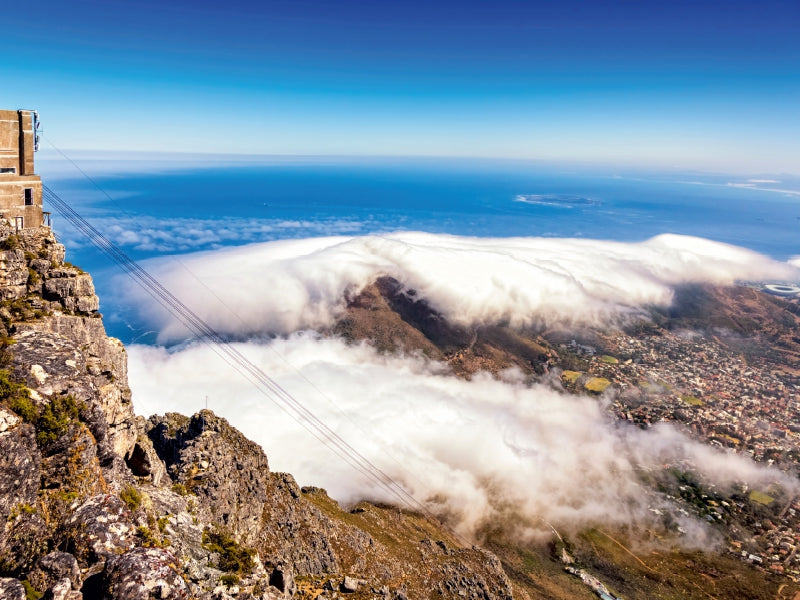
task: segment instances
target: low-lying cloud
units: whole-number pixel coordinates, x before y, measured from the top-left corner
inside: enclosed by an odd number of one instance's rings
[[[731,284],[738,280],[800,280],[799,268],[738,247],[699,238],[667,234],[639,243],[553,238],[475,238],[408,232],[356,237],[331,237],[277,241],[149,261],[145,265],[190,307],[220,333],[244,337],[262,334],[287,334],[297,330],[329,326],[342,311],[347,294],[353,294],[382,275],[390,275],[420,295],[452,321],[465,324],[508,322],[512,325],[549,324],[599,324],[640,311],[644,305],[669,305],[675,285],[694,282]],[[187,332],[167,314],[156,309],[142,291],[122,285],[124,299],[141,306],[149,327],[160,330],[160,342],[185,340]]]
[[[97,218],[92,223],[118,246],[126,251],[133,250],[146,253],[196,252],[206,250],[215,250],[227,245],[261,241],[270,239],[303,238],[314,236],[336,234],[358,234],[367,230],[377,228],[377,224],[369,221],[340,218],[319,219],[315,220],[222,218],[214,220],[189,218],[162,218],[143,215],[134,218]],[[66,226],[59,237],[65,245],[76,249],[90,244],[81,233]]]
[[[602,399],[571,395],[541,384],[526,387],[518,373],[509,372],[503,380],[480,375],[469,382],[452,376],[440,365],[415,356],[382,356],[366,345],[347,346],[339,339],[325,339],[306,333],[259,343],[237,344],[238,349],[266,371],[316,415],[436,513],[443,514],[465,535],[474,535],[490,522],[495,525],[513,517],[516,531],[549,532],[549,524],[567,531],[596,523],[653,527],[656,511],[670,512],[687,532],[686,544],[705,544],[713,535],[709,527],[679,512],[667,499],[641,485],[641,472],[662,472],[667,465],[695,466],[708,481],[721,485],[740,480],[764,489],[774,480],[791,485],[780,472],[769,470],[739,456],[718,452],[686,437],[670,425],[660,425],[645,431],[610,418]],[[197,345],[170,352],[160,347],[136,346],[130,347],[130,378],[137,410],[144,415],[173,409],[190,415],[207,405],[264,447],[272,469],[292,472],[301,484],[324,486],[333,497],[345,502],[369,498],[397,503],[396,499],[349,467],[231,369],[209,347]]]
[[[739,280],[800,280],[798,268],[734,246],[686,236],[664,235],[639,243],[543,238],[488,239],[414,233],[399,233],[377,236],[316,238],[265,243],[148,262],[148,269],[219,332],[244,340],[238,348],[318,417],[435,512],[446,515],[462,532],[472,536],[488,523],[510,518],[534,532],[604,523],[651,528],[665,510],[687,531],[686,544],[704,544],[711,528],[674,509],[668,500],[641,484],[642,472],[661,472],[667,464],[698,469],[708,481],[721,485],[741,480],[764,489],[775,480],[792,485],[783,475],[739,456],[717,452],[666,424],[642,430],[611,418],[602,399],[565,394],[556,384],[527,384],[519,373],[508,372],[500,380],[479,373],[470,382],[453,377],[443,365],[415,356],[385,356],[366,345],[349,346],[339,339],[325,339],[308,330],[330,325],[344,307],[346,297],[383,275],[393,276],[453,321],[465,324],[504,322],[512,324],[598,324],[641,312],[644,306],[669,304],[675,285],[693,282],[729,284]],[[172,410],[190,414],[208,405],[264,447],[273,469],[292,472],[301,483],[325,486],[335,498],[347,502],[365,498],[396,501],[341,461],[221,360],[209,346],[185,345],[171,349],[139,345],[130,348],[130,380],[137,410],[144,415]],[[186,339],[187,331],[140,292],[125,291],[141,307],[143,317],[165,342]]]

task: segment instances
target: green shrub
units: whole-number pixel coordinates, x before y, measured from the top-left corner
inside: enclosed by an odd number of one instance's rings
[[[234,586],[238,584],[240,580],[237,574],[230,573],[226,573],[220,576],[219,581],[226,586],[230,587]]]
[[[27,284],[33,286],[37,284],[41,281],[41,277],[36,271],[31,268],[28,268],[28,279]]]
[[[208,529],[204,529],[202,536],[202,543],[204,548],[212,552],[218,553],[220,557],[218,567],[221,570],[230,573],[246,573],[251,571],[255,564],[253,558],[255,551],[249,548],[243,547],[228,534],[221,531],[213,532]]]
[[[144,526],[138,526],[136,532],[137,536],[142,539],[142,543],[144,547],[152,547],[150,548],[162,547],[162,543],[153,533],[148,527]]]
[[[9,408],[21,417],[25,421],[29,423],[36,423],[39,417],[39,414],[36,406],[30,398],[28,394],[28,390],[26,386],[13,380],[12,373],[5,369],[0,369],[0,399],[6,402]]]
[[[138,489],[132,485],[127,485],[119,494],[121,500],[123,500],[130,510],[134,512],[138,509],[142,502],[142,496]]]
[[[190,492],[184,484],[180,483],[174,483],[171,488],[173,492],[179,495],[184,496],[188,495]]]
[[[71,422],[79,417],[79,402],[71,395],[53,397],[48,405],[41,410],[36,405],[30,398],[28,388],[24,385],[15,381],[9,371],[5,369],[0,369],[0,400],[4,401],[10,409],[20,416],[26,422],[35,425],[37,443],[42,447],[55,441],[67,432]]]
[[[64,261],[63,264],[64,267],[75,269],[78,273],[79,274],[83,274],[84,272],[81,268],[67,261]]]
[[[168,518],[169,520],[168,514],[164,516],[160,517],[157,522],[158,528],[161,533],[165,533],[168,522]]]
[[[23,397],[15,397],[9,400],[8,403],[9,408],[21,417],[26,422],[35,424],[39,416],[38,410],[34,403],[27,397]]]
[[[27,503],[21,503],[14,506],[8,516],[7,521],[11,522],[21,515],[30,515],[35,513],[36,509],[31,505]]]
[[[3,240],[0,240],[0,250],[16,250],[19,246],[19,239],[15,234],[11,234]]]
[[[71,395],[53,397],[48,405],[42,410],[36,423],[37,434],[36,438],[39,445],[44,446],[55,441],[65,434],[68,429],[71,422],[78,418],[79,409],[77,400]]]
[[[22,580],[22,584],[25,590],[26,596],[26,600],[39,600],[44,594],[35,590],[33,586],[28,579]]]

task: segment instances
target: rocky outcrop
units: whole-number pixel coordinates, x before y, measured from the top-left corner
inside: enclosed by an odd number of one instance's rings
[[[119,600],[137,600],[145,598],[157,598],[165,600],[182,600],[189,597],[189,590],[181,575],[180,561],[170,550],[159,548],[137,548],[126,553],[112,557],[107,561],[104,573],[103,591],[106,596]]]
[[[421,353],[432,359],[447,363],[456,375],[468,378],[479,371],[496,374],[512,366],[529,375],[542,374],[555,354],[540,336],[519,331],[503,325],[486,325],[478,327],[466,327],[451,323],[424,299],[392,277],[384,276],[359,291],[357,295],[348,298],[346,310],[329,333],[354,341],[366,341],[382,352],[396,352]]]
[[[170,413],[145,420],[134,415],[128,384],[125,349],[119,341],[106,337],[91,277],[64,261],[64,250],[46,227],[14,233],[0,222],[0,552],[0,598],[24,598],[33,593],[56,599],[101,598],[120,600],[147,598],[250,599],[365,599],[454,598],[511,599],[511,586],[498,561],[479,549],[464,547],[435,521],[391,507],[377,507],[364,503],[352,512],[345,511],[321,489],[299,487],[291,475],[271,472],[263,450],[209,410],[189,417]]]

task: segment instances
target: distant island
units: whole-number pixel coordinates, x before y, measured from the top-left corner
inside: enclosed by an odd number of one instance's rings
[[[600,205],[599,201],[594,199],[576,195],[564,194],[519,194],[513,199],[517,202],[529,204],[560,207],[565,208],[573,208]]]

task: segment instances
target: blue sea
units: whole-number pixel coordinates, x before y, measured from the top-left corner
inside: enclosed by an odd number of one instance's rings
[[[785,176],[743,176],[641,171],[516,161],[222,157],[210,158],[164,156],[128,158],[87,156],[72,157],[73,163],[51,156],[37,162],[45,183],[136,260],[271,240],[331,235],[357,235],[404,230],[484,237],[574,237],[638,242],[662,233],[688,234],[746,247],[782,261],[800,254],[800,178]],[[134,333],[118,316],[111,281],[114,266],[55,213],[52,226],[67,249],[68,260],[92,272],[110,333],[130,342]]]

